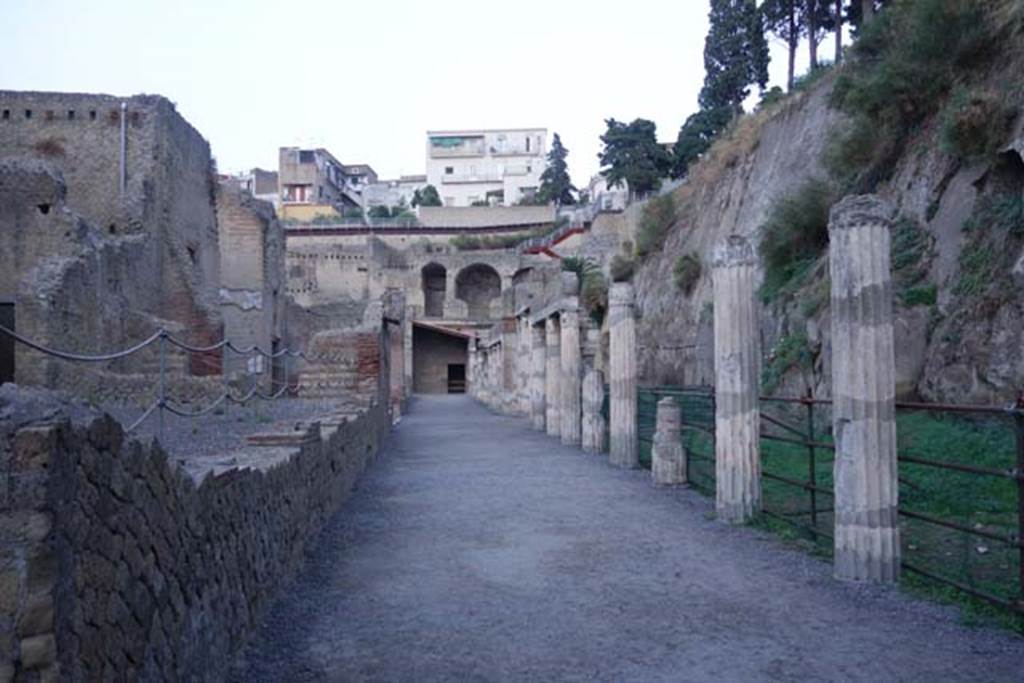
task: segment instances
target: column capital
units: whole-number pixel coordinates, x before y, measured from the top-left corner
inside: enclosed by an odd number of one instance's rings
[[[757,265],[757,258],[755,252],[750,242],[745,236],[737,234],[730,234],[715,247],[712,260],[713,268],[722,268]]]
[[[881,225],[891,227],[895,210],[892,204],[877,195],[851,195],[844,198],[832,207],[829,214],[829,231]]]

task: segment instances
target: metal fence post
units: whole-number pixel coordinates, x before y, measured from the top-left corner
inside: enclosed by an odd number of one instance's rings
[[[167,331],[162,329],[159,342],[159,394],[158,398],[159,406],[159,434],[161,441],[164,437],[165,423],[166,387],[166,359]]]
[[[817,536],[817,511],[816,498],[817,494],[816,487],[816,452],[814,444],[815,438],[814,405],[812,393],[808,390],[807,399],[805,402],[807,409],[808,448],[809,464],[808,475],[810,507],[810,518],[811,524],[815,537]]]
[[[1016,451],[1016,472],[1018,519],[1017,547],[1018,551],[1018,588],[1019,592],[1018,604],[1024,608],[1024,548],[1020,542],[1024,536],[1024,390],[1018,394],[1014,416]]]

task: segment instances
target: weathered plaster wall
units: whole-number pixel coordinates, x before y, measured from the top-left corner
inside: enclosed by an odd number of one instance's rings
[[[383,403],[340,425],[313,423],[304,429],[301,446],[256,448],[231,454],[229,464],[190,473],[169,461],[159,446],[127,439],[116,421],[78,405],[62,403],[52,394],[5,385],[0,391],[0,492],[0,542],[4,560],[0,570],[0,678],[24,680],[224,680],[231,658],[277,590],[298,566],[308,543],[349,492],[388,429],[388,413]]]

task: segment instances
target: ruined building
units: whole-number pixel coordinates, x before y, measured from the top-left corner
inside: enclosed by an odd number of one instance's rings
[[[28,337],[54,347],[82,352],[116,349],[141,340],[161,327],[183,334],[194,343],[206,343],[221,338],[223,325],[218,302],[219,258],[215,205],[216,178],[207,141],[177,113],[172,102],[158,96],[115,97],[102,95],[0,91],[0,301],[4,302],[5,318]],[[66,373],[79,372],[18,349],[12,374],[20,381],[64,385],[75,380]],[[220,372],[216,359],[198,358],[188,370],[197,375]],[[140,370],[127,364],[119,370]]]

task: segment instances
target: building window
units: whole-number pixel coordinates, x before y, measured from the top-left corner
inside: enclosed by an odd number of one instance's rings
[[[69,110],[68,113],[68,120],[74,120],[75,118],[75,111],[73,110]]]
[[[24,111],[25,115],[26,120],[27,119],[31,119],[32,117],[32,110],[28,109]]]
[[[299,163],[314,163],[315,159],[314,152],[311,150],[300,150],[299,155]]]
[[[97,113],[96,110],[90,110],[89,115],[90,120],[91,120],[95,121],[97,117]]]
[[[445,167],[444,171],[446,175],[452,175],[454,172],[454,168],[452,167]]]
[[[4,109],[2,113],[2,116],[3,120],[9,120],[10,118],[10,110],[8,109]]]

